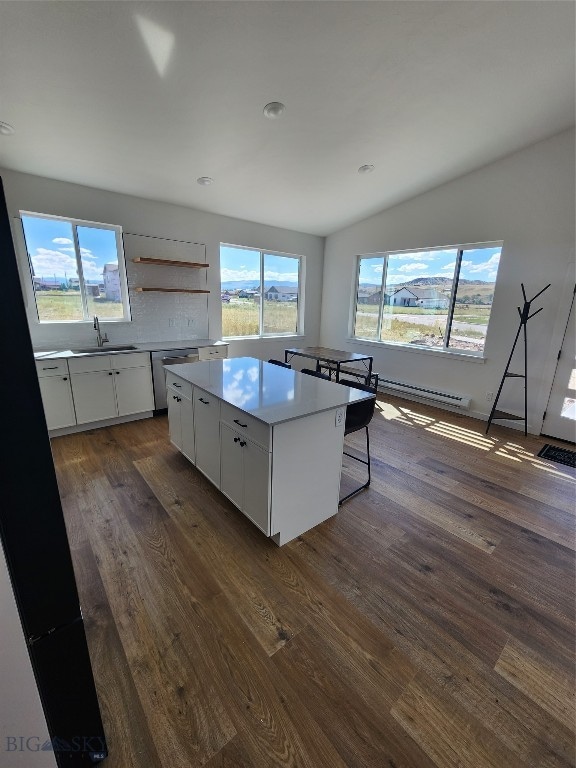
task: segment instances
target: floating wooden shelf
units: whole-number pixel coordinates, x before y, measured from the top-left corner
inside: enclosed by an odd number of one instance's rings
[[[209,294],[210,290],[198,289],[172,288],[148,287],[137,287],[134,289],[138,292],[174,292],[181,293],[204,294]]]
[[[168,266],[172,266],[194,268],[208,268],[209,264],[205,263],[185,262],[186,261],[172,260],[149,257],[137,257],[132,259],[133,262],[138,263],[150,264]]]

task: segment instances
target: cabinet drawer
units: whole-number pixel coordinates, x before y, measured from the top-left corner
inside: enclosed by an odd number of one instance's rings
[[[134,353],[123,353],[115,354],[110,356],[111,363],[111,367],[115,369],[121,369],[139,367],[144,367],[150,365],[150,354],[147,352],[136,352]]]
[[[243,433],[252,440],[269,450],[270,442],[270,426],[262,422],[243,411],[223,402],[221,408],[221,421],[227,424],[239,433]]]
[[[66,359],[52,359],[48,360],[36,361],[36,368],[38,377],[41,378],[49,376],[68,376],[69,371],[68,368],[68,364]]]
[[[190,399],[192,398],[192,384],[184,380],[170,372],[166,372],[166,384],[167,388],[171,388]]]
[[[199,347],[198,350],[198,356],[200,361],[203,361],[213,359],[220,359],[228,357],[228,349],[227,345],[217,345],[219,346]]]
[[[100,354],[98,355],[77,357],[69,359],[69,368],[71,373],[88,373],[97,371],[110,370],[111,368],[110,355]]]

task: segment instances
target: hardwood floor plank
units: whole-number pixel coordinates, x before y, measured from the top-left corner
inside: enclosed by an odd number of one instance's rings
[[[85,510],[92,546],[104,570],[104,583],[126,655],[131,666],[134,680],[148,721],[154,723],[155,738],[159,755],[170,755],[162,764],[184,768],[205,763],[236,733],[202,663],[208,652],[185,608],[191,601],[180,580],[166,578],[167,570],[158,571],[124,518],[122,508],[115,502],[113,489],[102,477],[92,482],[90,507]]]
[[[439,625],[422,611],[419,603],[409,591],[398,590],[402,580],[391,583],[371,571],[366,563],[347,559],[345,568],[342,562],[336,564],[323,549],[324,532],[321,527],[309,533],[297,553],[312,567],[321,569],[324,577],[336,589],[349,597],[357,609],[365,613],[382,633],[404,652],[417,669],[427,673],[458,702],[459,706],[497,735],[521,759],[526,760],[544,743],[550,745],[552,751],[570,762],[575,760],[573,738],[566,728],[552,718],[526,696],[518,695],[518,691],[459,642],[446,628]]]
[[[272,654],[304,625],[303,621],[273,585],[269,583],[257,558],[241,559],[237,553],[243,548],[242,537],[253,540],[256,547],[265,551],[276,546],[258,531],[225,499],[204,480],[196,485],[193,500],[191,477],[199,473],[191,469],[175,478],[163,457],[153,456],[134,464],[178,527],[181,535],[187,539],[188,545],[195,552],[205,567],[213,572],[221,588],[238,603],[241,620],[249,626],[268,654]]]
[[[108,602],[95,558],[89,545],[85,544],[72,552],[75,572],[79,590],[82,597],[82,608],[92,664],[96,671],[95,681],[102,712],[103,721],[109,753],[106,768],[158,768],[162,765],[144,713]]]
[[[496,671],[531,698],[536,703],[571,730],[576,733],[574,679],[574,667],[569,673],[553,664],[522,644],[513,637],[507,644],[495,666]]]
[[[478,722],[463,715],[451,699],[438,690],[431,680],[422,674],[410,684],[391,710],[392,717],[407,731],[439,768],[526,768],[526,763],[517,758],[504,744]]]
[[[458,481],[458,487],[474,504],[519,526],[530,530],[553,540],[562,545],[574,549],[576,545],[574,539],[574,513],[561,510],[541,501],[536,501],[517,491],[507,489],[486,478],[478,477],[475,473],[452,467],[448,469],[444,463],[433,457],[428,457],[420,460],[421,465],[438,473],[449,473],[452,478]]]
[[[357,664],[356,656],[343,633],[337,637],[308,627],[273,657],[274,665],[280,674],[292,680],[307,702],[307,707],[313,711],[322,728],[332,741],[347,764],[356,768],[394,765],[398,768],[433,768],[434,764],[415,743],[412,739],[401,731],[389,714],[391,704],[409,680],[398,678],[396,696],[391,697],[392,692],[381,686],[369,663]],[[393,669],[393,652],[380,661]]]

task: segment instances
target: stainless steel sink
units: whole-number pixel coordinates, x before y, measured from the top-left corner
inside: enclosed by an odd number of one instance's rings
[[[101,347],[89,347],[70,350],[75,354],[106,354],[112,352],[118,352],[135,350],[138,348],[133,345],[108,345]]]

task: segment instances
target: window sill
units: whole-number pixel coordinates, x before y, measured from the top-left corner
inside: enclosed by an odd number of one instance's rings
[[[346,343],[352,343],[356,345],[367,346],[373,348],[381,348],[389,350],[402,351],[421,354],[437,356],[448,358],[452,360],[464,361],[479,364],[484,364],[486,360],[482,353],[472,353],[464,351],[433,348],[415,345],[397,344],[389,342],[368,340],[366,339],[348,338]]]
[[[277,335],[273,335],[259,336],[261,335],[227,337],[223,336],[222,341],[240,341],[247,340],[251,341],[258,340],[265,341],[267,340],[276,341],[280,339],[305,339],[304,334],[281,334]]]

